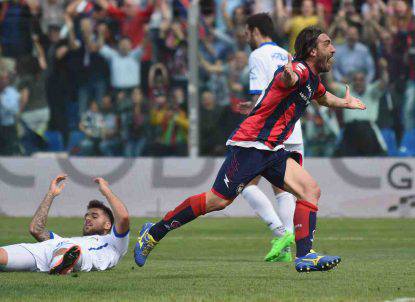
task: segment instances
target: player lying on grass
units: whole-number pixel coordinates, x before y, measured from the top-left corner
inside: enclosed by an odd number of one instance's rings
[[[84,217],[83,236],[79,237],[63,238],[45,228],[50,207],[55,198],[61,193],[65,185],[66,175],[58,175],[51,183],[48,192],[36,212],[30,225],[30,232],[40,243],[24,243],[0,247],[0,271],[15,271],[48,272],[52,274],[67,274],[73,271],[80,271],[105,270],[114,267],[127,252],[129,241],[129,214],[124,204],[111,190],[107,182],[102,178],[97,178],[93,180],[98,184],[99,190],[111,206],[111,209],[98,200],[91,200],[87,207],[87,212]]]
[[[276,186],[295,195],[297,200],[294,218],[296,247],[297,251],[295,263],[298,272],[331,270],[342,260],[337,256],[319,255],[312,250],[317,217],[318,203],[321,194],[318,184],[301,165],[301,154],[284,150],[283,143],[292,132],[295,124],[303,114],[311,101],[316,100],[320,105],[337,108],[366,109],[365,105],[358,99],[350,95],[347,88],[345,98],[339,98],[326,91],[319,78],[319,73],[331,71],[335,49],[328,35],[317,27],[307,27],[297,36],[295,44],[296,57],[294,63],[289,56],[287,64],[276,70],[273,79],[251,112],[232,134],[227,143],[229,149],[225,160],[218,174],[212,189],[201,194],[189,197],[157,223],[145,223],[141,229],[135,249],[135,261],[139,266],[143,266],[150,252],[167,233],[209,212],[221,210],[228,206],[251,180],[260,175]]]

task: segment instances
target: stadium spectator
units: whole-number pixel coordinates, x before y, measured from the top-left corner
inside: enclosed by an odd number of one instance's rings
[[[123,90],[130,92],[135,88],[140,86],[141,82],[140,75],[140,62],[143,52],[142,46],[137,46],[132,50],[132,43],[128,37],[122,37],[118,43],[118,50],[113,49],[104,43],[105,35],[105,27],[100,27],[99,38],[99,46],[100,48],[99,53],[109,62],[111,77],[111,86],[118,91]]]
[[[388,82],[387,63],[384,59],[379,61],[381,75],[380,79],[372,83],[368,83],[365,73],[360,71],[356,72],[352,75],[352,79],[351,94],[360,98],[367,106],[366,110],[358,113],[354,112],[343,112],[344,130],[343,138],[336,152],[336,156],[381,156],[386,155],[386,146],[376,123],[378,116],[380,100],[386,91]],[[340,92],[340,85],[334,84],[330,87],[339,94]]]
[[[141,64],[139,72],[140,72],[140,77],[145,77],[151,64],[152,54],[151,44],[148,39],[144,39],[148,34],[148,23],[154,11],[155,5],[155,0],[148,0],[144,9],[141,9],[139,5],[137,5],[137,1],[131,0],[122,1],[122,4],[119,8],[106,0],[98,0],[97,3],[107,12],[108,16],[118,21],[121,35],[129,39],[131,44],[131,47],[135,49],[140,46],[142,47],[142,52],[140,56]],[[143,82],[143,89],[147,91],[146,82]]]
[[[336,47],[336,59],[333,70],[333,75],[335,80],[340,82],[347,83],[351,81],[350,75],[357,71],[363,71],[366,75],[366,79],[368,83],[372,82],[375,76],[375,68],[373,59],[367,46],[359,42],[359,33],[357,27],[351,26],[347,29],[346,42],[343,44]]]
[[[223,135],[220,130],[218,126],[220,123],[221,113],[221,109],[217,106],[214,94],[209,91],[204,91],[201,95],[201,99],[200,120],[199,124],[200,130],[200,135],[203,139],[201,140],[200,147],[200,155],[205,156],[216,156],[223,155],[225,151],[224,141]]]
[[[119,149],[120,149],[119,126],[117,116],[113,107],[112,101],[111,97],[107,95],[103,98],[101,111],[103,120],[101,132],[101,139],[99,145],[100,153],[105,156],[115,156],[120,154]]]
[[[160,63],[156,63],[150,68],[148,80],[148,85],[149,89],[148,94],[150,98],[151,101],[154,101],[155,96],[166,95],[168,94],[169,82],[169,74],[167,69],[164,64]]]
[[[80,155],[87,156],[99,155],[99,147],[101,140],[101,135],[104,123],[103,117],[96,102],[94,101],[90,103],[89,110],[84,113],[82,117],[79,125],[79,129],[85,134],[85,138],[82,141],[80,145]]]
[[[0,4],[1,43],[0,71],[7,70],[11,85],[21,91],[21,119],[29,129],[42,133],[46,128],[45,122],[49,119],[46,129],[61,132],[66,143],[70,132],[78,129],[81,117],[85,117],[93,99],[101,108],[103,100],[111,96],[115,101],[109,120],[116,114],[118,129],[115,139],[122,143],[121,148],[114,148],[115,153],[131,156],[176,153],[175,143],[168,133],[179,136],[183,152],[177,152],[186,155],[186,128],[172,122],[173,118],[165,118],[161,124],[151,124],[155,111],[169,117],[173,112],[186,114],[189,70],[188,62],[189,44],[187,17],[190,2],[165,0],[135,1],[27,0],[21,1],[5,1]],[[199,46],[199,91],[203,91],[200,97],[209,99],[208,90],[213,94],[216,110],[220,112],[221,122],[216,125],[216,132],[222,143],[242,117],[235,109],[246,96],[245,86],[247,71],[245,59],[251,51],[245,37],[245,26],[247,15],[259,9],[267,11],[278,21],[276,38],[281,46],[292,49],[293,37],[306,25],[318,24],[326,27],[338,47],[334,68],[336,81],[352,81],[348,74],[363,71],[367,80],[366,89],[381,76],[380,69],[372,63],[382,58],[388,62],[389,84],[379,103],[377,123],[380,128],[394,129],[399,143],[404,127],[407,132],[415,127],[415,58],[414,54],[415,26],[411,3],[400,0],[346,0],[339,2],[327,0],[300,1],[202,0],[198,26]],[[333,112],[310,107],[305,122],[304,138],[308,143],[308,155],[327,156],[334,152],[321,146],[334,145],[339,139],[337,120]],[[102,152],[98,146],[103,137],[101,132],[89,153],[95,155],[112,152]],[[201,135],[200,146],[210,138]],[[163,102],[174,105],[159,106]],[[170,124],[176,127],[163,127]],[[167,129],[176,129],[170,133]],[[338,116],[342,125],[342,117]]]
[[[229,85],[231,97],[241,100],[248,100],[249,82],[249,73],[248,58],[245,52],[241,51],[237,51],[234,55],[229,64],[229,69],[227,77],[229,81]]]
[[[39,41],[39,37],[33,34],[32,38],[37,54],[37,58],[27,57],[19,63],[19,69],[20,69],[17,87],[18,87],[21,95],[20,105],[21,119],[26,125],[30,129],[40,135],[42,135],[47,128],[47,126],[49,119],[49,109],[47,105],[46,98],[45,81],[47,64],[44,50]]]
[[[1,6],[0,23],[1,27],[0,44],[1,42],[2,51],[4,56],[16,58],[27,55],[30,55],[32,51],[32,46],[31,31],[32,27],[31,23],[33,15],[35,15],[40,11],[36,1],[2,1]]]
[[[237,8],[242,7],[245,1],[243,0],[215,0],[215,11],[216,19],[215,23],[217,29],[223,32],[226,32],[229,27],[229,22],[234,23],[231,20],[231,16],[234,16],[234,13]],[[240,12],[237,12],[237,15],[240,16]],[[233,28],[233,24],[231,25]]]
[[[189,126],[189,122],[186,114],[184,110],[180,108],[180,104],[174,103],[175,102],[168,103],[167,96],[163,95],[155,97],[156,103],[150,114],[150,122],[154,129],[153,129],[155,137],[152,148],[152,155],[159,156],[183,156],[187,154],[187,134]]]
[[[64,8],[65,0],[39,0],[41,11],[42,16],[41,20],[41,24],[43,32],[46,32],[50,26],[57,26],[61,27],[64,23],[64,15],[65,11]]]
[[[144,102],[144,98],[141,90],[137,88],[133,90],[131,96],[132,104],[132,108],[128,111],[125,117],[122,121],[122,127],[124,132],[125,130],[126,140],[124,152],[124,155],[128,157],[137,157],[143,155],[148,141],[149,131],[149,116],[145,107]]]
[[[98,49],[99,45],[95,42],[96,40],[93,31],[93,26],[92,21],[88,18],[82,18],[79,23],[80,31],[80,39],[76,39],[75,36],[74,27],[71,20],[67,20],[67,27],[70,32],[70,42],[71,48],[70,61],[71,69],[76,80],[75,87],[75,94],[79,109],[79,116],[88,109],[88,101],[92,99],[97,101],[100,106],[106,90],[107,64],[100,54],[98,54]]]
[[[20,100],[20,95],[16,89],[12,86],[10,81],[10,77],[8,73],[1,70],[0,79],[0,155],[14,155],[18,154],[17,129],[17,116],[19,112]]]
[[[313,1],[309,0],[303,0],[301,4],[301,14],[293,17],[291,17],[291,11],[287,9],[282,2],[282,0],[277,0],[277,3],[275,11],[277,18],[278,25],[277,29],[281,30],[289,35],[289,51],[292,52],[294,51],[294,45],[295,39],[302,29],[308,26],[315,25],[319,25],[324,26],[324,11],[320,9],[318,10],[318,14],[315,13],[315,9]]]

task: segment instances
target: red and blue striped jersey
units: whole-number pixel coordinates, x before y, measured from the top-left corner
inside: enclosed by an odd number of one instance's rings
[[[293,70],[298,76],[299,80],[292,88],[286,88],[281,79],[284,70],[284,66],[277,69],[272,80],[252,111],[239,125],[231,135],[228,140],[227,145],[235,145],[243,147],[254,147],[260,149],[270,150],[279,149],[293,131],[295,123],[304,113],[311,100],[319,98],[325,94],[326,90],[318,75],[314,74],[304,61],[293,61]]]

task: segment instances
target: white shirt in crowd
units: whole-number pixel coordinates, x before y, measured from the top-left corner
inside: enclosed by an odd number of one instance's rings
[[[262,44],[250,54],[249,60],[250,78],[250,95],[262,95],[264,91],[268,86],[274,77],[274,74],[276,70],[287,63],[288,59],[288,52],[273,42],[268,42]],[[296,123],[293,131],[291,135],[283,144],[303,144],[303,142],[300,119]],[[260,101],[261,97],[257,100]]]
[[[114,267],[127,252],[129,241],[129,232],[122,234],[116,233],[114,226],[110,234],[104,235],[96,235],[79,237],[63,238],[52,232],[50,233],[51,239],[43,242],[31,244],[19,244],[29,251],[34,256],[38,270],[42,272],[48,272],[50,269],[50,264],[52,260],[53,253],[62,247],[66,247],[71,244],[75,244],[81,246],[81,257],[76,267],[81,271],[102,271]]]
[[[20,95],[18,91],[13,87],[9,86],[4,89],[0,94],[0,126],[13,126],[16,122],[16,116],[19,111]]]
[[[136,87],[140,85],[140,76],[141,66],[140,62],[143,52],[142,47],[138,47],[129,52],[126,56],[122,56],[119,52],[113,49],[108,46],[104,45],[100,50],[100,54],[108,61],[110,66],[111,80],[111,85],[115,88],[121,89],[128,88],[132,88]]]

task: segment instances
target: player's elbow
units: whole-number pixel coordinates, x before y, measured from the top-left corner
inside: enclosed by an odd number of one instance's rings
[[[123,228],[128,229],[130,224],[130,219],[128,213],[125,213],[121,215],[118,218],[119,222],[118,220],[119,225],[123,226]]]
[[[34,224],[30,224],[29,228],[29,232],[33,237],[38,238],[38,237],[40,233],[39,231]]]

